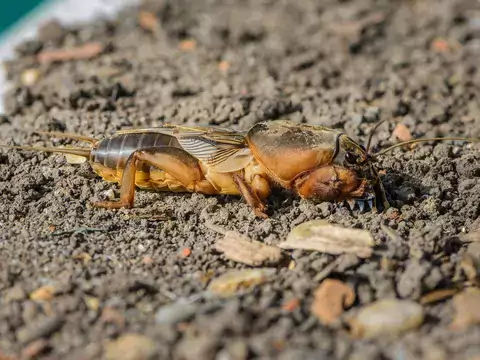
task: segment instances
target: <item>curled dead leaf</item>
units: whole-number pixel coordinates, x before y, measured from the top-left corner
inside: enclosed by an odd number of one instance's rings
[[[260,266],[266,264],[276,264],[282,259],[281,249],[277,247],[267,245],[257,241],[252,240],[234,231],[225,231],[225,237],[217,242],[215,246],[216,250],[223,253],[229,259],[234,261],[252,266]]]
[[[299,225],[292,230],[288,236],[285,242],[278,244],[279,247],[285,249],[296,249],[313,250],[337,255],[343,253],[353,253],[362,258],[367,258],[371,256],[374,240],[371,234],[367,230],[346,228],[330,224],[322,220],[314,220]]]
[[[341,316],[345,309],[353,305],[356,297],[353,289],[346,284],[338,280],[330,279],[325,279],[315,291],[314,296],[314,302],[312,303],[311,312],[318,317],[321,322],[326,325],[329,325],[333,323]]]

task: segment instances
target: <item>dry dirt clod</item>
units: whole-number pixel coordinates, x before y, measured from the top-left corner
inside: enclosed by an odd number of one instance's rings
[[[272,268],[266,268],[262,269],[256,269],[234,270],[228,272],[212,280],[207,289],[209,291],[216,295],[223,297],[231,296],[237,293],[249,291],[253,289],[256,286],[272,279],[276,273],[276,269]]]
[[[105,346],[104,359],[107,360],[146,360],[155,359],[157,353],[154,341],[144,335],[136,334],[126,334],[113,341],[108,342]]]
[[[375,302],[362,308],[349,322],[351,327],[351,333],[353,337],[370,339],[381,336],[397,335],[406,331],[416,328],[422,324],[424,320],[424,314],[422,306],[415,302],[409,300],[383,299]]]
[[[451,327],[456,330],[462,330],[467,328],[472,325],[480,324],[480,289],[476,288],[468,288],[461,293],[456,295],[453,300],[453,304],[455,311],[455,315]]]
[[[57,61],[83,60],[92,58],[98,55],[104,51],[105,47],[103,44],[96,42],[90,42],[78,47],[66,49],[60,49],[44,51],[37,55],[37,61],[40,63],[49,63]]]
[[[281,249],[273,246],[266,245],[260,242],[252,240],[234,231],[227,231],[224,238],[217,241],[215,248],[218,251],[223,253],[230,260],[252,266],[261,266],[267,264],[276,264],[282,259]]]
[[[288,236],[285,242],[278,244],[279,247],[285,249],[299,249],[319,251],[332,254],[353,253],[362,258],[367,258],[371,256],[374,240],[371,234],[367,231],[359,229],[351,229],[331,224],[323,220],[314,220],[299,225],[292,230]]]
[[[344,309],[350,307],[355,301],[356,296],[354,290],[346,284],[338,280],[330,279],[325,279],[315,291],[314,296],[314,300],[312,304],[311,311],[323,324],[328,325],[332,324],[341,316],[344,311]]]

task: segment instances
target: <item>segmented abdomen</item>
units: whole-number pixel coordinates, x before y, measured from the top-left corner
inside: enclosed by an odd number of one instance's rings
[[[126,162],[131,154],[137,150],[158,147],[163,147],[168,146],[181,148],[181,147],[175,137],[159,133],[146,132],[144,133],[128,133],[115,135],[100,141],[97,145],[91,152],[90,161],[93,163],[97,163],[107,168],[116,170],[119,169],[124,169]],[[146,169],[137,169],[137,171],[148,171],[149,166],[144,165]]]

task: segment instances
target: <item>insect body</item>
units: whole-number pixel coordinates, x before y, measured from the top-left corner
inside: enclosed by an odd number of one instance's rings
[[[259,122],[246,132],[217,127],[192,127],[169,125],[156,128],[120,131],[110,137],[100,140],[71,134],[55,133],[49,134],[91,142],[91,149],[78,148],[74,149],[21,147],[4,146],[10,148],[56,152],[86,157],[95,172],[105,180],[122,184],[120,200],[93,203],[96,207],[111,208],[133,207],[135,187],[163,191],[241,195],[252,208],[257,216],[265,217],[266,201],[273,187],[278,186],[288,189],[303,198],[315,201],[346,201],[352,208],[357,203],[362,211],[367,203],[373,210],[379,201],[384,208],[389,207],[382,184],[373,163],[374,157],[368,151],[342,132],[324,127],[300,124],[284,120]],[[478,140],[461,138],[448,138],[452,140]],[[417,139],[405,143],[420,142],[426,139]]]

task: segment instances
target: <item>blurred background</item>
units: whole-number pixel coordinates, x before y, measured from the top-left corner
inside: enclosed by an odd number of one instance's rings
[[[0,13],[0,62],[2,63],[13,56],[16,46],[22,41],[34,37],[38,28],[41,24],[54,19],[63,24],[70,24],[88,21],[95,17],[112,17],[124,6],[140,2],[136,0],[29,0],[17,0],[6,5],[2,5],[2,10]],[[3,95],[8,85],[5,80],[3,65],[0,69],[0,113],[3,113]]]

